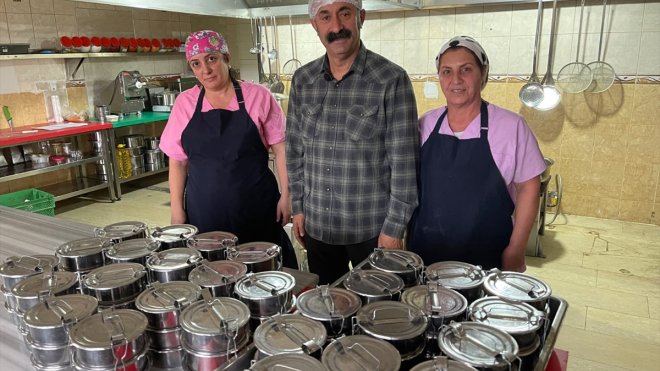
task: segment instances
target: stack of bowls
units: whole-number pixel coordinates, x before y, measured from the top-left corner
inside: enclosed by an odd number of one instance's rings
[[[94,269],[82,279],[83,292],[98,299],[99,303],[99,307],[103,309],[112,308],[133,309],[135,299],[147,286],[147,273],[145,267],[137,263],[116,263]]]
[[[49,370],[70,367],[71,363],[69,341],[69,331],[75,323],[96,313],[98,303],[96,299],[86,295],[72,294],[48,298],[43,302],[32,307],[25,315],[25,326],[28,333],[25,337],[25,343],[31,354],[32,365],[38,370]]]
[[[144,153],[145,151],[144,135],[138,134],[133,134],[122,137],[123,141],[126,146],[126,150],[128,151],[131,164],[131,176],[135,176],[144,173],[145,169]]]
[[[164,154],[159,147],[160,137],[145,137],[144,141],[146,145],[146,150],[144,154],[144,158],[145,166],[146,171],[153,171],[162,169],[166,167],[165,158]]]
[[[140,294],[136,300],[135,306],[147,316],[148,324],[146,331],[147,335],[150,339],[150,352],[153,367],[166,369],[182,367],[184,352],[180,340],[181,329],[180,324],[180,318],[182,311],[192,303],[199,299],[201,290],[199,286],[185,281],[173,281],[166,283],[153,285],[148,289]]]

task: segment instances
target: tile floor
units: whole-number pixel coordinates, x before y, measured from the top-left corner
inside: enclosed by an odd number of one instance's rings
[[[660,370],[660,226],[568,215],[560,215],[554,224],[548,227],[542,239],[542,247],[546,258],[528,258],[528,273],[544,280],[553,288],[553,295],[567,300],[569,306],[555,346],[569,352],[568,369],[578,371]],[[169,199],[166,176],[162,175],[124,184],[122,200],[114,203],[75,199],[58,202],[56,217],[99,226],[121,221],[134,220],[141,221],[153,226],[169,225]]]

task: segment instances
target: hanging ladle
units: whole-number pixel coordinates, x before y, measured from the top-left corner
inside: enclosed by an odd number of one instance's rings
[[[257,28],[258,31],[258,27],[255,20],[252,18],[250,18],[251,34],[252,37],[253,47],[250,48],[249,52],[252,54],[256,54],[260,53],[260,49],[259,44],[256,38],[255,37],[255,33],[254,29]]]
[[[543,99],[543,88],[537,76],[537,64],[538,52],[540,44],[540,38],[542,21],[543,5],[543,0],[538,0],[538,7],[537,22],[533,58],[533,67],[531,75],[528,82],[521,89],[519,93],[519,97],[523,104],[532,108],[537,106]]]
[[[552,73],[552,66],[554,51],[554,44],[556,28],[557,0],[553,0],[553,11],[551,19],[551,26],[549,50],[548,65],[547,70],[542,82],[544,96],[542,101],[536,106],[534,108],[541,111],[546,111],[554,108],[561,102],[561,94],[559,90],[555,85]]]

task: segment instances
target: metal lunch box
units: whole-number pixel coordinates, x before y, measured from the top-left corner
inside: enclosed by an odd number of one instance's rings
[[[343,334],[350,334],[352,329],[352,318],[358,311],[362,304],[360,298],[354,293],[345,289],[325,286],[321,286],[307,291],[299,295],[297,302],[297,308],[299,313],[308,318],[319,321],[325,325],[329,337],[336,337]]]
[[[247,266],[240,262],[224,260],[219,260],[215,261],[204,261],[198,266],[191,271],[188,277],[189,281],[202,287],[210,289],[213,296],[219,297],[222,296],[229,297],[233,296],[234,289],[236,282],[246,275],[247,271]]]
[[[105,250],[106,262],[113,263],[138,263],[146,266],[147,257],[160,248],[160,242],[146,238],[133,239],[125,240],[114,245]]]
[[[411,368],[410,371],[438,371],[442,370],[449,371],[478,371],[477,369],[465,364],[448,358],[444,356],[437,356],[432,359],[418,364]]]
[[[29,333],[32,343],[43,346],[68,345],[69,341],[69,330],[75,323],[96,313],[98,302],[96,298],[87,295],[77,294],[73,294],[48,298],[43,302],[32,307],[25,314],[24,319],[25,327]]]
[[[249,330],[247,325],[249,317],[249,311],[246,305],[237,299],[222,297],[202,300],[192,304],[183,310],[180,320],[182,331],[180,339],[183,347],[187,352],[191,351],[200,354],[204,353],[215,355],[222,354],[226,355],[238,351],[249,339]]]
[[[15,285],[27,277],[41,273],[45,271],[47,267],[51,267],[51,270],[56,270],[56,267],[59,261],[58,257],[51,255],[34,255],[30,256],[14,256],[7,258],[5,262],[0,267],[0,276],[2,279],[2,284],[9,293]]]
[[[0,290],[5,299],[4,301],[5,303],[5,307],[13,311],[16,307],[16,300],[12,294],[10,290],[8,290],[3,284],[1,287],[0,285]]]
[[[104,249],[110,247],[113,243],[106,239],[97,237],[89,238],[74,240],[61,245],[56,249],[55,254],[59,257],[61,268],[66,271],[72,272],[87,271],[104,265]]]
[[[176,225],[172,225],[160,228],[158,226],[151,231],[151,237],[161,243],[161,250],[166,250],[168,249],[187,246],[187,240],[198,233],[197,227],[187,224],[180,224]]]
[[[159,148],[160,138],[155,136],[151,136],[149,137],[145,137],[144,140],[145,145],[148,151],[149,150],[158,150]]]
[[[533,371],[538,361],[540,352],[541,344],[542,343],[540,337],[537,335],[533,341],[528,345],[524,347],[519,348],[518,356],[520,359],[520,366],[518,371]]]
[[[266,371],[282,369],[283,370],[318,370],[316,371],[324,370],[323,364],[317,359],[304,354],[285,353],[283,354],[277,354],[260,360],[253,364],[249,369],[253,371]]]
[[[516,303],[505,301],[497,297],[484,297],[473,302],[470,306],[468,311],[470,319],[475,322],[478,322],[490,325],[504,331],[513,336],[516,340],[520,348],[531,346],[537,337],[537,332],[548,317],[544,311],[540,311],[528,304],[524,303]]]
[[[119,360],[116,365],[101,367],[92,367],[79,363],[76,358],[76,354],[74,352],[72,363],[75,371],[147,371],[151,369],[151,365],[148,353],[148,348],[145,348],[142,352],[132,358]]]
[[[145,223],[136,221],[127,221],[125,222],[118,222],[104,227],[101,231],[99,237],[107,238],[116,243],[132,239],[143,238],[147,237],[147,227]]]
[[[156,349],[152,347],[149,351],[149,354],[151,359],[151,363],[154,368],[165,369],[182,368],[183,362],[185,352],[182,347],[167,349]]]
[[[398,301],[401,293],[404,287],[403,279],[396,274],[374,269],[369,269],[365,270],[359,269],[353,269],[343,281],[343,286],[347,289],[357,294],[361,299],[363,304],[383,300],[391,300]]]
[[[70,347],[68,343],[56,345],[44,345],[35,343],[29,334],[24,337],[24,339],[26,346],[30,353],[34,363],[44,366],[69,364],[71,360],[70,354]]]
[[[408,304],[421,310],[429,318],[428,335],[431,337],[437,337],[438,332],[442,325],[448,324],[452,321],[460,322],[465,319],[465,315],[468,304],[464,296],[454,290],[440,286],[438,284],[430,283],[426,285],[420,285],[412,287],[404,291],[401,298],[402,302]]]
[[[428,320],[425,314],[421,310],[403,302],[380,301],[368,304],[362,307],[356,314],[356,323],[360,332],[389,342],[398,350],[403,361],[414,358],[422,352],[426,344],[426,332],[428,325]]]
[[[497,296],[504,300],[513,302],[526,303],[541,311],[544,311],[552,291],[549,285],[537,278],[523,273],[513,272],[502,272],[497,269],[492,269],[484,281],[483,286],[485,291],[490,295]]]
[[[118,364],[127,363],[145,353],[148,347],[148,342],[145,332],[147,325],[147,317],[139,311],[128,309],[120,309],[116,310],[110,310],[90,316],[74,325],[70,332],[71,345],[75,351],[73,359],[77,368],[111,368]]]
[[[236,349],[229,352],[217,353],[201,352],[190,349],[183,346],[185,352],[183,362],[184,370],[197,371],[215,371],[219,369],[236,357],[238,352],[246,346],[250,338],[246,338],[240,342],[236,342]]]
[[[145,163],[148,164],[160,164],[164,163],[164,154],[161,150],[157,149],[147,149],[144,153],[145,159]]]
[[[395,371],[399,370],[401,363],[401,356],[395,347],[386,341],[364,335],[352,335],[336,339],[325,348],[322,355],[322,363],[328,371],[362,371],[366,370]]]
[[[117,263],[94,269],[82,279],[84,293],[97,298],[99,301],[99,305],[107,305],[120,304],[133,299],[139,295],[147,286],[147,273],[144,266],[137,263]]]
[[[26,313],[30,308],[38,304],[46,298],[52,296],[56,296],[76,293],[77,275],[71,272],[57,271],[55,272],[45,272],[37,275],[31,276],[20,282],[12,288],[12,294],[16,299],[16,310],[22,314]]]
[[[173,248],[166,250],[157,252],[148,257],[146,265],[150,282],[159,282],[164,283],[172,281],[186,281],[190,273],[203,259],[200,253],[196,250],[188,248]]]
[[[35,370],[40,371],[74,371],[74,369],[71,363],[67,363],[59,365],[41,365],[37,363],[34,356],[30,356],[31,362]]]
[[[198,250],[206,260],[210,261],[225,260],[226,258],[226,249],[229,247],[235,247],[238,241],[237,236],[229,232],[215,231],[198,234],[187,240],[187,247]]]
[[[125,145],[129,148],[133,148],[144,147],[144,135],[138,134],[135,134],[131,135],[127,135],[122,137],[122,140]]]
[[[268,271],[277,271],[281,269],[282,263],[281,246],[268,242],[251,242],[232,247],[228,247],[226,251],[227,255],[227,260],[238,261],[246,264],[248,268],[248,272],[254,273]]]
[[[436,282],[445,287],[453,289],[462,294],[470,303],[483,296],[482,285],[485,277],[485,273],[479,266],[475,266],[467,263],[454,261],[435,262],[426,268],[426,282]]]
[[[138,296],[135,302],[136,308],[144,313],[147,317],[150,330],[160,330],[176,328],[180,325],[180,320],[181,312],[188,306],[199,299],[201,290],[199,286],[187,281],[172,281],[165,283],[156,283],[147,289]]]
[[[474,322],[466,322],[458,323],[454,322],[442,328],[438,338],[438,346],[444,354],[453,359],[479,369],[510,370],[511,365],[517,357],[519,349],[515,340],[512,336],[501,330],[486,324]]]
[[[406,287],[409,287],[420,284],[422,280],[422,272],[424,268],[424,263],[420,256],[412,252],[404,250],[386,249],[377,248],[367,259],[371,268],[396,274],[402,278]]]
[[[285,272],[275,271],[265,271],[267,272],[250,273],[246,275],[237,282],[234,288],[234,293],[249,309],[250,315],[254,317],[264,317],[288,312],[293,304],[293,289],[295,285],[295,279],[292,275]]]
[[[253,335],[253,341],[260,354],[264,357],[272,356],[277,354],[286,353],[293,354],[293,353],[310,355],[320,358],[322,350],[327,338],[327,330],[321,323],[298,314],[285,314],[283,315],[275,315],[257,327]]]
[[[165,329],[156,330],[147,328],[146,333],[150,340],[150,345],[151,349],[166,349],[177,348],[181,346],[180,339],[181,330],[180,326],[175,328]]]

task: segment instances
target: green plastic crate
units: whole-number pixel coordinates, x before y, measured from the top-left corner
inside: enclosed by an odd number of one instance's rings
[[[0,195],[0,205],[49,216],[54,216],[55,201],[53,195],[38,189],[25,189],[27,190],[18,191],[2,195]]]

